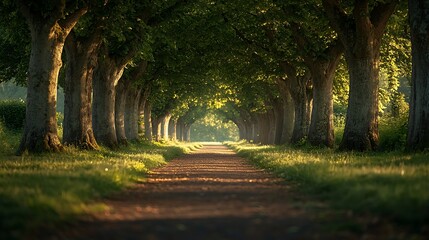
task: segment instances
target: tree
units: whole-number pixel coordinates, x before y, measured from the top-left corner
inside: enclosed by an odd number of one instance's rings
[[[323,6],[330,21],[332,28],[337,32],[339,39],[343,44],[345,49],[345,58],[347,62],[350,79],[350,89],[346,123],[344,134],[340,148],[347,150],[356,150],[363,151],[376,149],[379,140],[378,125],[378,91],[379,63],[381,39],[390,16],[394,11],[397,1],[375,1],[370,5],[370,0],[356,0],[352,6],[353,9],[349,15],[341,5],[339,0],[323,0]]]
[[[83,149],[97,149],[98,145],[95,138],[92,123],[92,83],[94,70],[97,64],[98,57],[98,53],[102,40],[102,22],[97,17],[96,10],[100,11],[104,7],[98,7],[97,9],[93,9],[86,15],[81,23],[78,23],[78,30],[72,30],[65,42],[66,70],[64,85],[65,100],[64,105],[63,143],[69,145],[73,145]]]
[[[412,52],[412,90],[410,102],[410,106],[407,141],[407,149],[412,150],[423,150],[429,147],[429,68],[428,70],[429,60],[428,56],[429,52],[429,28],[427,27],[429,23],[429,17],[427,13],[429,10],[429,1],[425,0],[409,0],[409,16],[411,32]]]
[[[23,136],[17,154],[21,154],[27,150],[31,152],[50,151],[60,151],[62,148],[57,132],[56,109],[56,100],[58,77],[62,63],[61,56],[66,38],[81,16],[87,12],[87,6],[77,1],[73,3],[64,1],[59,1],[54,4],[52,2],[19,0],[17,4],[21,12],[27,21],[31,34],[31,52],[28,73],[26,119]]]

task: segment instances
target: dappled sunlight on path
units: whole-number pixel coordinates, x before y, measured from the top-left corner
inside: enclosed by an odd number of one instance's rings
[[[265,172],[249,165],[245,159],[239,157],[232,151],[223,146],[210,144],[197,151],[172,161],[167,165],[152,172],[146,182],[141,182],[131,189],[103,201],[109,206],[109,210],[85,220],[77,226],[56,235],[60,239],[291,239],[314,238],[319,237],[313,231],[315,226],[303,210],[290,202],[292,197],[287,185],[280,180]]]

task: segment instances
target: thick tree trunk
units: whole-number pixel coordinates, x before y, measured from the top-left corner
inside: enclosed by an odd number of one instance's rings
[[[191,140],[191,125],[185,124],[183,127],[182,131],[183,137],[183,141],[188,142],[192,141]]]
[[[301,78],[297,78],[292,88],[292,98],[294,102],[295,111],[294,112],[294,128],[291,140],[292,143],[297,143],[307,138],[311,117],[312,101],[312,97],[309,93],[308,85],[308,81],[310,81],[309,75],[308,75]]]
[[[311,117],[311,122],[308,135],[308,139],[311,144],[317,146],[321,146],[334,147],[334,136],[333,113],[333,75],[327,77],[324,72],[320,72],[317,74],[312,73],[313,81],[313,105]]]
[[[274,144],[278,145],[282,144],[282,138],[284,122],[284,107],[281,100],[276,100],[273,105],[275,105],[273,107],[275,123],[274,143]]]
[[[268,144],[272,144],[271,145],[275,144],[277,128],[277,120],[276,116],[275,111],[274,109],[269,109],[267,113],[269,124],[268,142]]]
[[[59,151],[63,148],[57,134],[56,106],[57,96],[57,84],[59,71],[62,65],[61,56],[63,48],[64,42],[59,39],[49,37],[56,34],[54,29],[41,25],[34,24],[30,26],[32,38],[32,48],[30,58],[27,91],[26,120],[24,127],[24,133],[17,153],[20,154],[27,150],[31,152],[52,151]]]
[[[282,98],[283,110],[283,124],[282,131],[281,140],[280,144],[286,144],[290,143],[292,138],[294,127],[295,112],[295,108],[294,103],[289,90],[287,87],[285,90],[284,88],[281,94]]]
[[[139,126],[139,132],[144,134],[145,130],[145,123],[144,118],[145,110],[145,106],[150,93],[150,89],[148,88],[144,88],[143,92],[140,97],[138,115],[140,123]],[[142,118],[143,116],[143,120]]]
[[[128,140],[138,140],[139,138],[138,131],[139,133],[139,124],[140,112],[139,107],[141,95],[141,89],[137,89],[130,86],[130,88],[126,97],[125,110],[125,132]]]
[[[96,65],[99,40],[95,37],[85,42],[77,42],[72,32],[67,39],[65,46],[67,65],[64,92],[65,96],[64,107],[63,139],[63,143],[67,145],[73,145],[83,149],[98,149],[98,145],[95,139],[92,127],[92,86],[93,72]]]
[[[152,117],[151,115],[152,106],[150,102],[148,101],[146,101],[144,108],[144,120],[145,130],[144,135],[145,139],[150,140],[150,142],[153,138],[152,133],[152,125],[151,121]]]
[[[176,141],[177,140],[176,136],[177,128],[177,119],[171,118],[169,122],[169,137],[172,141]]]
[[[333,28],[337,33],[345,49],[345,56],[348,66],[350,81],[350,89],[348,106],[345,129],[340,149],[364,151],[376,149],[379,141],[378,122],[378,89],[380,42],[387,24],[388,20],[394,11],[398,1],[391,1],[379,2],[373,6],[370,6],[369,1],[355,1],[353,10],[347,16],[338,1],[323,0],[323,6]]]
[[[365,58],[360,58],[349,56],[352,54],[346,54],[346,57],[348,64],[350,79],[350,90],[344,135],[341,144],[340,149],[349,150],[359,150],[357,151],[374,150],[378,145],[379,140],[378,137],[378,65],[373,63],[378,63],[378,52],[377,55],[371,54]]]
[[[170,113],[166,114],[162,119],[162,139],[167,140],[169,140],[169,123],[172,116]]]
[[[183,133],[184,125],[180,118],[177,120],[176,131],[176,138],[178,141],[182,141],[184,140]]]
[[[151,120],[152,124],[152,135],[155,141],[159,142],[161,139],[161,119],[158,117],[154,117],[153,115]]]
[[[429,4],[427,0],[409,0],[409,11],[411,31],[412,53],[412,88],[410,102],[410,108],[408,125],[407,146],[406,146],[408,150],[423,150],[429,148],[429,66],[429,28],[427,27],[429,24],[429,17],[427,13],[429,10]]]
[[[43,12],[32,9],[35,5],[27,1],[22,0],[17,2],[18,7],[26,19],[31,33],[31,52],[28,73],[26,111],[26,117],[23,135],[17,153],[19,155],[26,151],[32,152],[53,151],[59,151],[63,149],[57,133],[56,105],[58,76],[62,63],[61,56],[66,38],[81,16],[87,12],[87,8],[78,9],[59,20],[63,15],[65,4],[58,3],[53,7],[51,12]]]
[[[270,144],[270,123],[269,114],[267,113],[259,113],[257,116],[259,129],[259,133],[260,137],[259,138],[259,142],[262,144]]]
[[[120,145],[127,145],[128,143],[125,131],[125,111],[126,97],[129,93],[129,84],[125,78],[121,78],[118,83],[116,87],[115,108],[115,124],[116,136],[117,140]]]
[[[253,119],[252,124],[252,128],[253,134],[252,139],[253,143],[259,143],[261,142],[260,131],[260,127],[257,115],[256,116],[253,112],[251,115],[252,115],[251,118]]]
[[[100,56],[98,65],[95,71],[93,85],[93,126],[95,135],[97,142],[111,148],[118,148],[118,142],[115,125],[115,108],[116,86],[122,75],[125,66],[119,64],[114,60],[105,55],[101,57]]]

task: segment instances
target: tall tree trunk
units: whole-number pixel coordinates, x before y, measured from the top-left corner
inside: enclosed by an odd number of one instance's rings
[[[275,100],[273,105],[275,124],[275,129],[274,144],[278,145],[282,144],[282,138],[284,123],[284,107],[281,99],[276,99],[278,100]]]
[[[323,0],[323,5],[329,19],[331,25],[338,35],[345,48],[345,56],[348,66],[350,81],[350,89],[348,106],[345,129],[340,149],[364,151],[376,149],[379,141],[378,122],[378,88],[380,44],[383,34],[389,18],[394,11],[397,1],[392,1],[380,2],[370,8],[368,0],[362,1],[355,1],[353,10],[349,16],[345,14],[338,1],[328,0]]]
[[[407,146],[406,146],[408,150],[423,150],[429,148],[429,63],[429,28],[427,27],[429,24],[429,15],[427,14],[429,10],[429,2],[426,0],[409,0],[409,11],[411,31],[412,53],[412,88],[410,102],[410,108],[408,125]]]
[[[292,143],[296,143],[301,141],[306,138],[307,138],[308,134],[309,127],[311,119],[311,114],[310,116],[312,106],[311,105],[311,100],[312,96],[309,94],[308,83],[310,79],[309,75],[302,77],[298,77],[293,81],[291,91],[292,89],[292,98],[294,102],[294,108],[295,106],[294,115],[295,116],[294,123],[294,128],[291,140]]]
[[[31,33],[31,51],[28,74],[27,90],[26,119],[24,126],[24,131],[17,154],[21,154],[25,151],[33,152],[52,151],[59,151],[63,149],[57,133],[56,109],[58,76],[62,63],[61,57],[66,37],[82,15],[86,13],[86,8],[77,10],[60,20],[65,6],[61,7],[55,6],[53,11],[58,10],[58,12],[52,12],[45,16],[39,11],[33,11],[30,4],[26,1],[18,1],[18,6],[26,19]]]
[[[313,145],[319,146],[323,145],[329,147],[334,147],[334,142],[333,108],[333,82],[335,71],[343,51],[343,44],[339,41],[334,41],[320,54],[317,52],[309,53],[308,46],[312,45],[311,40],[308,39],[302,31],[302,27],[297,23],[292,23],[290,26],[295,40],[306,65],[307,65],[312,77],[313,83],[313,106],[311,116],[311,122],[308,135],[309,142]]]
[[[97,142],[113,149],[118,147],[118,142],[115,125],[115,108],[116,86],[122,75],[125,65],[120,64],[114,59],[109,57],[107,53],[104,53],[104,55],[99,57],[99,62],[94,74],[93,89],[93,126]]]
[[[140,120],[139,128],[139,132],[143,133],[144,135],[145,129],[145,120],[144,122],[145,107],[147,100],[150,94],[150,89],[149,87],[145,87],[142,94],[141,95],[139,103],[139,122]],[[143,119],[140,118],[144,117],[143,118]]]
[[[65,44],[65,48],[67,63],[64,92],[65,96],[64,107],[63,139],[63,143],[73,145],[83,149],[98,149],[98,145],[95,139],[92,126],[92,85],[93,73],[97,60],[97,50],[101,40],[100,35],[96,34],[91,38],[85,41],[78,41],[72,32],[68,37]]]
[[[160,117],[158,117],[152,116],[151,123],[152,121],[152,135],[155,141],[159,142],[161,139],[161,121]]]
[[[183,128],[184,130],[184,125],[181,118],[180,117],[177,121],[176,130],[176,139],[179,141],[183,141],[184,139]]]
[[[281,79],[277,79],[277,86],[279,87],[282,100],[283,114],[283,124],[281,137],[280,144],[286,144],[291,142],[291,140],[293,133],[294,128],[295,110],[294,102],[291,95],[290,90],[290,85],[288,85],[285,81]]]
[[[140,115],[139,110],[140,98],[144,96],[141,96],[141,88],[137,89],[131,86],[130,87],[129,91],[126,97],[125,110],[125,131],[126,133],[127,139],[132,140],[138,140],[139,136],[138,134],[139,126],[139,119]]]
[[[182,134],[184,135],[183,141],[188,142],[192,141],[191,140],[191,125],[186,124],[183,126],[183,130]]]
[[[167,140],[169,140],[169,123],[172,116],[170,113],[167,113],[162,119],[162,139]]]
[[[262,144],[269,144],[268,140],[269,138],[269,133],[270,127],[267,113],[258,113],[257,115],[259,130],[259,142]]]
[[[177,140],[176,136],[177,128],[177,119],[173,118],[171,118],[169,122],[169,138],[173,141]]]
[[[273,145],[275,142],[277,128],[276,130],[276,121],[275,114],[273,109],[268,109],[266,115],[267,113],[267,119],[269,128],[268,131],[268,135],[267,144]]]
[[[149,100],[145,102],[144,113],[144,119],[145,131],[144,135],[145,139],[150,140],[150,142],[153,138],[152,133],[152,125],[151,121],[152,117],[151,115],[152,106]]]
[[[127,145],[128,143],[125,131],[125,113],[126,97],[129,93],[129,83],[126,78],[121,78],[118,83],[116,87],[115,108],[115,123],[116,137],[119,144],[123,145]]]

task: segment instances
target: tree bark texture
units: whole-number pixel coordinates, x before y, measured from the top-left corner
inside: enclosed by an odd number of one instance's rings
[[[118,147],[118,142],[115,125],[115,108],[116,86],[122,75],[125,65],[117,63],[115,59],[111,58],[105,53],[104,55],[99,57],[98,65],[95,70],[93,85],[93,126],[97,142],[113,149]]]
[[[162,139],[167,140],[169,140],[169,123],[172,116],[170,113],[167,113],[162,119]]]
[[[145,128],[144,135],[145,139],[150,140],[150,142],[153,138],[152,133],[152,121],[151,123],[152,115],[151,117],[152,106],[150,102],[148,101],[145,102],[144,111],[144,122]]]
[[[288,84],[285,80],[279,78],[275,80],[278,86],[281,98],[281,102],[283,110],[283,118],[282,122],[283,122],[281,137],[279,144],[286,144],[290,143],[292,138],[294,127],[295,111],[295,107],[294,102],[291,95],[290,84]]]
[[[67,145],[73,145],[83,149],[93,150],[98,149],[98,145],[94,136],[92,125],[92,82],[94,69],[97,63],[97,50],[100,43],[99,37],[95,36],[85,41],[78,41],[72,32],[68,37],[65,44],[65,48],[67,63],[66,76],[64,85],[64,92],[65,96],[64,107],[63,143]]]
[[[33,152],[52,151],[61,151],[63,148],[57,133],[56,105],[57,99],[57,87],[59,71],[62,65],[61,56],[66,38],[80,17],[86,13],[86,9],[79,9],[62,19],[61,16],[65,6],[61,7],[55,8],[59,12],[53,12],[48,16],[38,15],[37,11],[31,11],[30,4],[26,1],[18,1],[18,6],[26,19],[31,33],[31,51],[28,74],[27,90],[26,117],[24,128],[24,132],[18,149],[16,154],[21,154],[25,151]]]
[[[173,118],[171,118],[169,122],[169,129],[168,133],[169,135],[169,139],[171,139],[173,141],[177,140],[176,136],[177,128],[177,119]]]
[[[429,17],[428,13],[429,9],[429,1],[425,0],[409,0],[409,15],[411,31],[412,53],[412,88],[410,102],[410,108],[408,126],[407,142],[406,146],[408,150],[424,150],[429,148],[429,27]]]
[[[132,86],[128,86],[130,88],[126,97],[125,110],[125,130],[127,138],[127,139],[132,140],[138,140],[139,138],[138,131],[139,133],[139,127],[140,109],[139,111],[140,98],[144,96],[141,95],[141,88],[136,88]]]
[[[308,50],[308,46],[311,45],[311,40],[305,37],[305,33],[303,33],[302,28],[299,23],[292,23],[291,28],[294,38],[300,51],[300,53],[311,74],[313,83],[313,106],[311,116],[311,121],[308,135],[308,139],[311,145],[333,147],[334,145],[334,135],[333,112],[333,82],[335,71],[343,51],[343,44],[339,41],[333,41],[319,56],[317,52],[311,54]]]
[[[130,84],[126,78],[121,78],[118,83],[116,87],[115,108],[115,124],[116,136],[117,140],[120,145],[127,145],[128,143],[126,134],[125,129],[125,108],[127,95],[129,94],[129,84]]]
[[[360,151],[373,150],[377,148],[379,140],[378,123],[378,109],[379,61],[381,40],[388,20],[394,11],[397,1],[392,1],[380,2],[370,9],[369,5],[369,1],[355,1],[353,10],[349,16],[345,14],[338,1],[332,0],[323,0],[323,5],[332,26],[337,33],[345,49],[345,56],[348,67],[350,79],[350,89],[348,106],[345,129],[340,149],[347,150],[356,150]]]
[[[292,80],[291,95],[294,102],[295,111],[294,112],[295,119],[294,120],[294,128],[291,140],[292,143],[297,143],[307,138],[308,134],[309,127],[311,119],[312,99],[311,89],[309,86],[310,76],[308,73],[306,76],[298,77]]]

